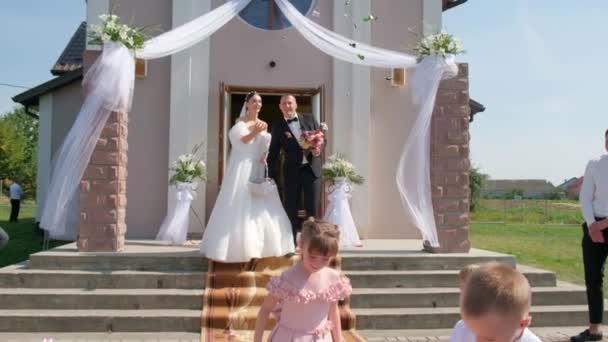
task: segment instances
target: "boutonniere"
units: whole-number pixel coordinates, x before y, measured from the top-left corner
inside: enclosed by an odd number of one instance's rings
[[[293,138],[292,134],[289,132],[285,132],[285,134],[287,138],[288,139],[289,139]]]

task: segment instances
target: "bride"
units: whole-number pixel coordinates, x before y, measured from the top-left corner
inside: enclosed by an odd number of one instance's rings
[[[252,196],[248,186],[249,180],[262,181],[266,166],[265,160],[271,138],[267,130],[267,124],[257,118],[262,105],[262,100],[258,92],[247,93],[240,116],[229,132],[229,139],[232,146],[223,182],[201,242],[201,253],[210,259],[222,262],[246,262],[253,258],[280,256],[294,252],[293,236],[290,223],[276,191],[263,197]]]

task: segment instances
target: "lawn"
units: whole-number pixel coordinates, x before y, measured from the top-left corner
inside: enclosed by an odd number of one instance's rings
[[[476,211],[471,213],[471,220],[475,222],[494,222],[517,223],[542,224],[580,224],[582,221],[582,216],[579,204],[575,201],[561,200],[511,200],[489,199],[483,199],[480,203],[480,207]]]
[[[35,223],[35,207],[30,206],[27,201],[21,209],[19,217],[19,222],[15,223],[8,223],[10,211],[10,207],[0,203],[0,225],[9,235],[10,239],[8,244],[4,249],[0,250],[0,267],[2,267],[26,260],[28,259],[30,254],[37,252],[42,250],[42,237],[33,235],[33,227]],[[62,241],[51,241],[50,248],[66,243]]]
[[[512,224],[505,225],[499,224],[492,224],[472,223],[470,229],[470,238],[473,247],[505,253],[514,255],[519,263],[552,271],[556,273],[559,279],[578,284],[584,285],[584,276],[581,249],[582,230],[580,226]],[[604,293],[608,295],[608,287],[605,282]]]

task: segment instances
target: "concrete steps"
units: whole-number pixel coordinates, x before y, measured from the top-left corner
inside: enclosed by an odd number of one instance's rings
[[[425,270],[421,271],[385,270],[380,269],[363,271],[359,270],[354,271],[347,269],[343,269],[344,274],[350,278],[353,287],[360,288],[413,288],[444,287],[451,288],[458,285],[458,270]],[[520,267],[520,269],[528,279],[532,286],[555,286],[556,282],[555,274],[551,272],[527,267]]]
[[[20,310],[28,309],[85,310],[105,309],[130,310],[175,309],[202,310],[202,297],[204,290],[200,289],[100,289],[64,288],[53,289],[45,288],[0,288],[0,308]]]
[[[34,269],[28,268],[26,264],[18,264],[0,269],[0,288],[83,288],[87,289],[104,288],[170,288],[199,289],[204,288],[205,273],[197,271],[148,271],[110,270],[56,270]]]
[[[356,271],[368,270],[417,271],[427,270],[428,271],[451,270],[459,271],[463,266],[473,263],[480,263],[492,261],[500,261],[513,265],[517,264],[513,256],[491,252],[487,252],[482,255],[458,254],[431,254],[420,251],[396,251],[389,253],[385,252],[366,252],[358,253],[350,251],[341,252],[341,265],[342,269]]]
[[[152,241],[129,241],[123,253],[77,253],[74,244],[32,255],[29,262],[0,269],[0,332],[122,332],[126,333],[179,332],[199,332],[207,262],[199,256],[197,247],[181,247],[161,246]],[[357,316],[357,328],[368,332],[393,331],[400,332],[412,329],[428,329],[438,331],[451,328],[459,318],[458,270],[466,264],[498,260],[515,265],[515,259],[510,255],[474,250],[469,254],[428,254],[417,250],[419,243],[405,240],[370,240],[363,249],[347,249],[341,252],[341,267],[352,283],[354,291],[350,299],[351,308]],[[587,318],[584,288],[557,281],[554,273],[529,267],[517,265],[533,286],[533,322],[535,326],[561,326],[584,325]],[[261,303],[267,291],[260,287],[246,314],[246,320],[251,323],[255,322],[255,307]],[[267,279],[256,278],[256,283]]]
[[[108,332],[112,331],[129,332],[149,332],[153,331],[162,332],[168,331],[173,332],[200,332],[201,310],[97,310],[71,310],[0,310],[0,331],[21,332],[66,332],[71,331],[94,332]]]
[[[438,308],[424,308],[416,307],[414,308],[385,308],[353,309],[357,317],[357,328],[364,330],[405,329],[448,329],[453,327],[456,322],[460,319],[460,312],[458,307]],[[551,327],[578,325],[582,326],[588,322],[587,305],[548,305],[546,306],[533,306],[531,311],[534,326]]]
[[[457,288],[354,288],[350,300],[350,306],[353,308],[426,308],[449,307],[459,307],[459,302],[460,290]],[[584,287],[570,285],[568,284],[559,283],[559,286],[545,287],[537,287],[533,288],[533,305],[577,305],[585,302],[586,298]]]
[[[206,271],[207,267],[207,261],[202,258],[198,252],[189,252],[173,253],[165,255],[159,255],[158,253],[140,254],[116,254],[106,253],[101,259],[99,254],[80,254],[74,251],[70,251],[57,254],[46,252],[37,253],[30,256],[29,267],[33,269],[48,270],[105,270],[162,271],[170,271],[174,272],[183,271]]]

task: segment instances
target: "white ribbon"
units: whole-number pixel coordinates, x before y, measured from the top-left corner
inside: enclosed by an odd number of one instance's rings
[[[329,187],[328,201],[329,202],[324,219],[325,220],[338,226],[340,233],[340,247],[344,247],[361,246],[361,242],[353,219],[348,201],[351,196],[351,185],[344,179],[336,179],[335,184]]]
[[[196,197],[197,183],[178,183],[176,187],[177,189],[176,199],[177,199],[175,206],[167,215],[164,220],[156,237],[156,240],[163,241],[175,245],[183,245],[187,240],[187,236],[189,224],[189,212],[191,203]]]

